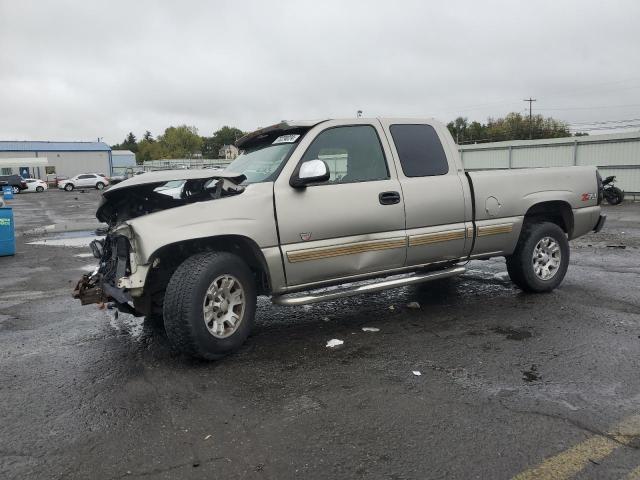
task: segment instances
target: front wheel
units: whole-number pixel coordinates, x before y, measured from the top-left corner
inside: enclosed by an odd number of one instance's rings
[[[512,281],[523,290],[529,292],[547,292],[553,290],[562,282],[568,267],[570,252],[567,236],[559,226],[550,222],[524,224],[519,241],[513,254],[507,258],[507,270]]]
[[[15,194],[19,194],[20,192],[20,191],[19,187],[15,186],[12,186],[12,193]]]
[[[172,276],[166,289],[163,306],[164,324],[168,339],[179,350],[190,355],[209,360],[218,359],[240,347],[246,339],[252,327],[256,306],[256,289],[254,277],[246,264],[238,256],[225,252],[206,252],[191,256],[178,267]]]
[[[64,190],[69,192],[73,190],[74,189],[74,185],[70,183],[65,185]]]
[[[104,189],[105,185],[105,184],[101,182],[97,182],[96,187],[97,190],[100,190]]]
[[[44,191],[44,187],[40,186],[39,186],[37,187],[36,188],[36,192],[40,193]]]
[[[624,199],[624,192],[620,189],[616,187],[611,187],[610,191],[606,197],[607,202],[612,205],[617,205],[621,203]]]

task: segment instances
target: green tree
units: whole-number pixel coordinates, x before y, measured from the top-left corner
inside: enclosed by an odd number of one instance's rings
[[[121,144],[111,145],[112,150],[129,150],[136,153],[138,148],[136,136],[130,131]]]
[[[492,142],[512,140],[522,140],[531,138],[535,139],[569,137],[571,133],[566,123],[549,117],[545,118],[541,115],[534,115],[530,122],[529,117],[513,111],[502,118],[488,118],[486,124],[475,121],[468,123],[466,118],[459,117],[446,125],[457,143],[471,143]]]
[[[143,140],[145,140],[151,142],[155,142],[155,140],[153,137],[153,136],[149,130],[146,130],[143,136]]]
[[[163,135],[159,136],[157,142],[162,149],[162,158],[188,158],[197,153],[201,153],[202,139],[198,134],[197,128],[193,126],[182,125],[175,127],[172,126],[166,129]]]
[[[202,149],[203,157],[208,158],[218,158],[218,151],[225,145],[234,144],[236,140],[243,136],[245,133],[241,130],[235,127],[223,126],[222,128],[213,133],[212,137],[203,137],[203,144]]]
[[[164,157],[164,152],[161,145],[152,138],[150,139],[144,139],[138,143],[138,151],[136,154],[136,160],[137,164],[141,164],[149,160],[155,160],[160,159]]]

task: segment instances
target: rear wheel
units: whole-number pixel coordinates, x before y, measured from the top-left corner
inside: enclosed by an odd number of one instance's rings
[[[252,327],[256,304],[256,289],[254,277],[246,264],[238,256],[225,252],[207,252],[194,255],[183,262],[173,274],[166,289],[164,301],[164,322],[167,335],[172,344],[184,353],[209,360],[217,359],[239,348],[247,338]]]
[[[68,191],[69,192],[73,190],[74,189],[74,185],[70,183],[69,183],[65,185],[64,190]]]
[[[16,186],[12,186],[12,193],[15,194],[19,194],[20,192],[20,188]]]
[[[567,236],[559,226],[550,222],[524,224],[515,252],[507,258],[507,270],[512,281],[523,290],[529,292],[545,292],[553,290],[562,282],[568,267],[570,252]]]

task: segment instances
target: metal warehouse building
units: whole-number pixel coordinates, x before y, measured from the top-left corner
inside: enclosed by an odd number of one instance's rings
[[[136,160],[135,153],[128,150],[111,150],[112,160],[112,168],[111,175],[123,175],[128,172],[133,172],[133,170],[136,166]]]
[[[616,185],[628,193],[640,194],[640,132],[613,134],[538,140],[525,140],[465,145],[459,147],[465,169],[493,169],[584,165],[597,166],[603,178],[610,175],[616,175]]]
[[[112,175],[112,158],[110,146],[102,142],[8,141],[0,141],[0,175],[19,174],[45,180],[58,176],[70,177],[84,172],[101,173],[107,175]]]

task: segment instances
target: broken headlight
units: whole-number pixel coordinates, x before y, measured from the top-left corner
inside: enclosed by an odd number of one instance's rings
[[[96,239],[98,240],[93,240],[89,245],[90,248],[93,255],[96,259],[101,259],[104,253],[104,240],[100,240]]]

